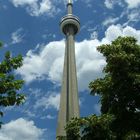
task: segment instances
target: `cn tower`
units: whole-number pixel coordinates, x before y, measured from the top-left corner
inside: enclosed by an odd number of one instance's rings
[[[79,32],[80,28],[80,22],[78,17],[74,16],[72,12],[73,8],[73,5],[72,0],[68,0],[67,6],[68,14],[61,19],[60,24],[61,31],[62,31],[66,38],[65,45],[64,67],[63,72],[62,85],[61,90],[60,105],[58,118],[57,133],[56,135],[57,139],[57,140],[67,140],[67,135],[65,129],[65,127],[68,121],[72,119],[71,118],[75,117],[79,117],[79,104],[78,93],[77,78],[76,69],[75,50],[75,35]]]

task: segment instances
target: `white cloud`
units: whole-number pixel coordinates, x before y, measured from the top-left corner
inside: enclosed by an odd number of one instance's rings
[[[138,10],[131,10],[131,12],[129,12],[128,17],[128,22],[135,22],[139,21],[140,11]]]
[[[25,8],[28,13],[32,16],[39,16],[44,15],[53,16],[60,12],[62,10],[58,8],[60,4],[66,7],[67,0],[10,0],[16,8],[17,7],[21,7]],[[86,5],[86,6],[90,7],[92,6],[91,4],[92,0],[82,0],[82,3],[83,1]],[[73,0],[73,2],[77,2],[79,0]]]
[[[123,12],[121,13],[119,17],[115,18],[110,17],[106,19],[103,23],[103,25],[107,26],[111,24],[115,24],[119,19],[125,19],[127,16],[127,20],[125,24],[124,22],[124,26],[129,25],[127,24],[131,25],[129,24],[130,22],[132,26],[132,23],[135,23],[139,21],[138,18],[139,20],[140,13],[138,8],[140,7],[140,0],[105,0],[104,2],[105,6],[109,9],[113,9],[116,7],[114,6],[119,6],[123,8]]]
[[[104,26],[108,26],[108,25],[116,23],[119,19],[117,16],[117,18],[109,17],[108,18],[107,17],[103,23]]]
[[[52,94],[48,96],[50,97],[46,96],[45,96],[39,99],[38,100],[34,106],[35,109],[37,109],[41,107],[43,107],[45,111],[46,110],[50,108],[53,108],[57,110],[59,109],[60,98],[60,94],[55,94],[57,93],[53,94],[55,93]]]
[[[104,3],[107,8],[112,9],[113,9],[114,3],[114,1],[112,0],[105,0],[105,2]]]
[[[37,2],[37,0],[11,0],[12,3],[13,1],[14,6],[18,7],[18,6],[22,5],[20,6],[29,5]]]
[[[57,1],[53,0],[40,0],[42,1],[38,0],[10,0],[13,4],[15,7],[25,7],[28,13],[32,16],[39,16],[45,14],[51,16],[52,16],[59,12],[61,10],[59,9],[58,9],[54,3],[55,2]]]
[[[52,120],[56,119],[56,116],[53,116],[49,114],[50,115],[45,116],[41,116],[40,119],[44,120],[49,119],[47,120]]]
[[[60,98],[60,94],[50,90],[51,91],[44,92],[40,89],[36,89],[36,88],[34,89],[30,89],[26,91],[27,96],[28,95],[25,103],[21,106],[17,107],[15,106],[11,108],[11,107],[3,111],[6,112],[11,111],[15,113],[18,112],[19,114],[19,112],[23,114],[26,118],[35,119],[33,118],[40,119],[53,119],[56,117],[52,114],[51,116],[49,110],[57,111],[59,108]],[[41,114],[37,112],[40,110],[41,110]]]
[[[0,140],[43,140],[42,138],[44,130],[41,129],[36,127],[33,121],[29,121],[22,118],[18,118],[20,119],[15,120],[3,125],[1,130],[0,133]]]
[[[136,8],[140,6],[140,0],[126,0],[124,1],[128,4],[128,8]]]
[[[97,31],[94,31],[90,34],[90,38],[93,40],[98,38],[98,32]]]
[[[104,5],[105,3],[105,5],[108,9],[112,9],[116,6],[115,5],[121,6],[119,7],[123,7],[124,5],[124,4],[123,0],[105,0]]]
[[[51,42],[48,44],[44,46],[42,46],[40,51],[38,54],[33,51],[35,50],[29,50],[24,59],[23,65],[19,70],[18,68],[17,73],[21,74],[26,82],[30,82],[36,79],[41,79],[48,78],[54,82],[60,82],[60,78],[62,74],[63,61],[64,57],[64,40],[60,41],[57,41]],[[38,49],[38,46],[37,47]]]
[[[106,37],[107,40],[111,41],[115,40],[118,36],[122,36],[122,30],[123,30],[120,25],[114,26],[116,25],[113,25],[109,26],[109,27],[105,33]]]
[[[23,40],[24,35],[23,34],[23,30],[24,29],[20,28],[18,29],[14,32],[11,34],[11,38],[12,40],[11,44],[16,44],[22,42]]]
[[[53,115],[49,114],[49,110],[53,111],[51,110],[57,111],[59,110],[60,98],[60,94],[53,91],[49,91],[46,93],[43,92],[39,89],[29,89],[29,91],[25,93],[29,94],[28,95],[26,102],[21,107],[17,108],[16,107],[12,109],[13,111],[20,112],[27,116],[29,118],[47,119],[54,119],[57,118]],[[83,104],[83,100],[85,99],[80,98],[79,101],[79,105],[81,106]],[[41,110],[42,114],[38,113],[38,110]]]
[[[55,117],[51,115],[47,115],[47,119],[55,119]]]
[[[23,65],[19,70],[18,68],[17,73],[21,74],[23,78],[26,82],[30,82],[37,79],[48,79],[55,83],[55,82],[60,83],[61,83],[63,67],[64,57],[64,40],[60,40],[62,41],[55,41],[50,43],[45,46],[44,45],[38,54],[31,50],[29,51],[24,59]],[[76,43],[76,54],[77,64],[78,76],[79,86],[80,90],[87,88],[88,86],[89,81],[98,76],[101,75],[102,68],[105,64],[105,62],[103,58],[100,53],[97,52],[96,47],[101,43],[97,40],[84,40],[84,41]]]
[[[112,41],[118,37],[119,36],[130,36],[135,37],[138,41],[139,45],[140,43],[140,30],[136,30],[135,28],[128,26],[124,27],[124,28],[120,25],[111,25],[107,30],[105,34],[106,34],[106,39],[110,41]]]
[[[76,52],[77,68],[77,74],[78,78],[79,90],[84,90],[88,88],[88,86],[89,82],[98,77],[101,77],[101,73],[102,69],[105,64],[105,61],[101,54],[95,49],[102,43],[98,40],[97,39],[93,40],[85,40],[81,42],[77,43],[76,44]]]
[[[89,82],[97,78],[102,76],[102,70],[106,63],[104,59],[101,54],[97,51],[97,46],[101,45],[102,44],[106,44],[110,43],[119,36],[133,36],[137,38],[139,44],[140,42],[140,30],[137,30],[129,26],[123,28],[121,25],[112,25],[105,31],[105,36],[101,41],[96,39],[92,40],[84,40],[80,42],[76,42],[76,54],[77,72],[79,88],[80,91],[83,90],[87,89],[88,87]],[[40,51],[37,54],[36,50],[32,50],[28,51],[28,52],[24,59],[23,66],[19,69],[17,71],[18,74],[21,74],[22,78],[27,82],[31,82],[35,80],[40,80],[45,79],[50,80],[54,83],[56,83],[60,84],[62,79],[63,64],[64,58],[64,40],[60,40],[62,41],[55,41],[41,47]]]
[[[136,38],[137,39],[139,44],[140,44],[140,30],[137,30],[129,26],[128,25],[125,29],[124,27],[123,34],[124,36],[128,36],[128,35]]]
[[[133,26],[135,24],[139,21],[140,11],[138,8],[131,9],[127,8],[125,8],[121,14],[119,18],[122,19],[128,18],[127,19],[127,21],[123,24],[123,28],[124,27],[128,25],[130,26],[131,24]]]

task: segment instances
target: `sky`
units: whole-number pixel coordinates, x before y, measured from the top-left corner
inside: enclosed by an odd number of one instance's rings
[[[59,26],[60,20],[66,13],[66,0],[0,0],[0,39],[4,44],[3,48],[0,51],[0,62],[4,57],[5,52],[9,50],[12,52],[12,56],[16,56],[21,53],[23,57],[23,66],[14,72],[17,78],[21,78],[25,80],[25,84],[21,90],[26,96],[26,100],[24,104],[19,106],[4,108],[2,108],[5,114],[1,121],[5,122],[0,131],[0,140],[55,140],[57,123],[57,117],[59,109],[62,76],[63,68],[65,43],[65,37],[61,32]],[[79,95],[80,115],[83,117],[93,114],[100,115],[100,98],[97,96],[91,96],[88,86],[91,81],[104,76],[103,68],[106,64],[105,58],[97,50],[97,46],[104,44],[109,44],[119,36],[134,36],[138,41],[138,45],[140,42],[140,23],[139,19],[140,15],[140,0],[75,0],[73,8],[74,14],[80,18],[81,24],[81,29],[79,34],[75,37],[76,41],[75,45],[76,61],[78,84]]]

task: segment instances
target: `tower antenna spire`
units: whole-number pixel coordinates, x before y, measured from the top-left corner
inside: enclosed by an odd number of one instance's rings
[[[67,2],[72,4],[72,0],[67,0],[69,1]]]
[[[72,0],[68,0],[67,6],[68,8],[68,14],[72,14],[72,10],[73,4]]]

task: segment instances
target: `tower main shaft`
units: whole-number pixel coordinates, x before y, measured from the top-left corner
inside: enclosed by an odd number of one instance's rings
[[[73,7],[71,0],[69,0],[67,6],[68,10],[68,14],[61,19],[60,26],[63,33],[65,34],[66,38],[64,63],[63,75],[61,91],[60,106],[58,118],[57,135],[57,139],[59,140],[58,137],[61,137],[61,139],[66,139],[67,137],[65,129],[66,124],[71,118],[75,117],[79,117],[79,107],[78,92],[77,79],[76,70],[75,51],[75,35],[79,32],[80,28],[80,24],[79,20],[76,16],[72,15],[72,5]]]

